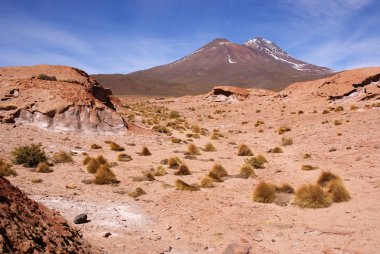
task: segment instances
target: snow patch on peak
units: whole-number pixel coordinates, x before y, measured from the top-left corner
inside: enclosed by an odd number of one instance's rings
[[[193,52],[178,60],[172,63],[172,64],[176,64],[185,60],[193,55],[198,53],[205,49],[206,48],[201,48]]]
[[[230,55],[227,53],[228,57],[228,61],[230,64],[237,63],[237,62],[232,60]]]

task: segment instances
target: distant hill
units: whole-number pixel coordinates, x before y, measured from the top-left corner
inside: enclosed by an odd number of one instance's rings
[[[292,57],[273,42],[262,38],[255,38],[243,44],[237,44],[224,39],[216,39],[190,54],[172,63],[128,74],[104,74],[92,75],[104,86],[110,88],[114,94],[172,95],[174,96],[199,94],[208,92],[214,85],[229,85],[247,88],[261,88],[279,90],[296,81],[313,80],[331,75],[333,71],[327,68],[310,64]]]

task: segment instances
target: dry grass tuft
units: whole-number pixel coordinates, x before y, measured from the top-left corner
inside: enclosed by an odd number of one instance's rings
[[[125,153],[120,153],[119,155],[118,153],[117,159],[118,161],[127,162],[132,160],[132,157],[129,155]]]
[[[187,165],[183,163],[179,166],[178,171],[175,172],[174,175],[191,175],[191,173]]]
[[[2,159],[0,159],[0,176],[9,176],[11,175],[16,176],[17,174],[15,170],[13,169],[12,168],[12,164],[8,163],[4,160]]]
[[[183,181],[179,179],[178,178],[175,182],[175,188],[176,190],[193,191],[198,191],[199,189],[199,187],[194,186],[190,185]]]
[[[200,155],[200,151],[199,150],[196,146],[196,145],[191,143],[191,144],[188,145],[187,152],[184,154],[189,155]]]
[[[307,184],[300,187],[295,194],[294,203],[296,205],[303,208],[323,208],[328,207],[332,204],[333,200],[331,195],[324,191],[322,187],[316,184]]]
[[[293,139],[290,137],[285,137],[285,136],[281,138],[281,145],[284,146],[292,145],[293,143]]]
[[[102,147],[100,145],[96,144],[92,144],[90,148],[93,149],[101,149]]]
[[[110,142],[108,143],[111,150],[116,151],[123,151],[125,150],[124,147],[121,146],[114,142]]]
[[[278,192],[287,193],[291,194],[289,193],[294,193],[294,188],[290,185],[286,183],[278,187],[276,187],[276,191]]]
[[[144,178],[149,181],[153,181],[156,180],[154,176],[154,172],[150,171],[145,171],[144,173],[143,171]]]
[[[154,172],[154,176],[163,176],[167,174],[167,171],[163,167],[159,165]]]
[[[211,136],[210,137],[211,140],[219,140],[219,136],[217,132],[213,132]]]
[[[245,163],[256,169],[261,169],[265,168],[264,165],[264,164],[268,162],[266,158],[262,155],[257,155],[256,157],[248,158],[250,159],[245,159]]]
[[[303,158],[306,159],[307,159],[311,158],[311,154],[305,153],[307,154],[304,154]]]
[[[208,152],[212,152],[217,150],[216,149],[215,146],[211,143],[207,143],[205,146],[204,151]]]
[[[328,193],[330,193],[332,196],[334,202],[345,202],[350,200],[351,198],[350,194],[348,192],[340,179],[332,179],[334,180],[329,181],[326,188]]]
[[[212,172],[208,172],[207,176],[208,176],[213,179],[214,182],[223,182],[223,181],[219,176]]]
[[[39,173],[48,173],[53,172],[53,169],[51,169],[48,163],[44,162],[40,162],[37,166],[36,172],[37,171]]]
[[[210,171],[210,172],[215,174],[216,176],[220,178],[228,176],[228,172],[226,170],[221,164],[217,163],[215,164],[214,164]]]
[[[73,160],[71,154],[68,153],[64,151],[59,151],[59,152],[54,154],[52,160],[56,163],[64,163],[73,162]]]
[[[83,160],[82,163],[84,166],[88,164],[88,163],[91,159],[91,157],[87,155],[86,155]]]
[[[253,169],[250,165],[244,164],[240,169],[238,176],[239,177],[244,179],[248,179],[250,177],[256,177],[256,175]]]
[[[301,170],[308,171],[314,170],[319,168],[311,165],[302,165],[301,168]]]
[[[276,147],[274,148],[269,150],[270,153],[283,153],[283,151],[281,147]]]
[[[41,147],[41,144],[32,144],[29,146],[27,145],[14,148],[15,149],[11,152],[13,157],[12,163],[17,164],[21,164],[26,167],[36,167],[40,162],[44,162],[47,161],[47,157],[44,151]]]
[[[205,176],[200,180],[199,184],[201,188],[210,188],[214,187],[214,182],[213,178],[212,178],[209,176]]]
[[[94,181],[95,184],[111,184],[117,182],[115,174],[112,172],[108,165],[102,165],[97,169]]]
[[[142,151],[138,154],[141,156],[150,156],[151,154],[151,153],[147,147],[145,145],[142,149]]]
[[[138,187],[133,191],[128,193],[128,196],[135,198],[139,197],[146,194],[146,193],[142,188]]]
[[[99,155],[95,158],[97,159],[99,163],[103,165],[108,163],[107,159],[106,158],[105,159],[103,155]]]
[[[241,144],[238,149],[238,156],[253,156],[253,152],[251,150],[247,145],[243,144]]]
[[[317,184],[321,186],[322,187],[326,187],[331,180],[340,180],[340,177],[334,174],[329,171],[323,171],[320,176],[318,180],[317,179]]]
[[[101,163],[95,158],[88,157],[90,158],[90,159],[86,165],[86,168],[89,174],[90,173],[95,174],[100,166],[101,166]]]
[[[286,125],[281,125],[283,126],[279,127],[278,132],[280,134],[282,134],[286,132],[291,131],[290,127],[289,127]]]
[[[253,194],[253,199],[255,202],[266,203],[271,203],[275,200],[276,196],[276,188],[274,184],[264,182],[260,182],[257,186]]]
[[[182,163],[180,159],[177,157],[172,157],[168,159],[168,164],[169,168],[173,168],[174,169],[178,168],[181,163]]]

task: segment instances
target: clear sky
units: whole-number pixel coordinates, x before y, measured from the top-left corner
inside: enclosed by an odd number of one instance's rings
[[[193,51],[216,38],[225,38],[236,43],[242,43],[254,37],[263,37],[275,42],[286,51],[298,59],[339,70],[368,66],[380,66],[380,0],[210,0],[39,0],[0,0],[0,66],[45,64],[57,64],[74,66],[91,73],[127,73],[171,62]]]

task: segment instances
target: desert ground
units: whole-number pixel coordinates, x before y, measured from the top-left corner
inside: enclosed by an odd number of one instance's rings
[[[229,244],[235,244],[252,253],[377,253],[380,246],[380,219],[378,209],[380,205],[380,173],[379,169],[380,155],[380,109],[378,101],[371,99],[359,100],[361,93],[332,100],[322,94],[330,92],[333,96],[346,93],[335,89],[339,84],[355,83],[355,73],[349,73],[338,81],[336,87],[322,89],[317,81],[295,84],[280,92],[260,91],[243,100],[217,101],[204,95],[173,98],[136,97],[118,96],[120,106],[116,111],[131,123],[129,130],[111,134],[100,134],[96,132],[71,132],[48,130],[24,124],[1,123],[0,153],[5,160],[12,161],[11,151],[18,146],[39,142],[50,157],[61,150],[72,154],[73,162],[55,164],[51,173],[39,173],[19,165],[13,165],[18,175],[7,178],[33,199],[60,213],[97,251],[107,253],[223,253]],[[301,208],[294,204],[294,194],[279,193],[273,203],[254,202],[253,193],[258,184],[263,181],[279,185],[288,183],[296,190],[304,184],[316,182],[322,171],[330,171],[340,177],[351,197],[347,202],[335,202],[325,208]],[[175,189],[175,180],[180,179],[189,184],[197,184],[217,162],[231,175],[237,175],[248,156],[238,156],[238,147],[245,143],[255,155],[263,155],[267,160],[263,168],[254,169],[256,176],[247,178],[225,177],[223,182],[214,183],[214,188],[201,188],[197,191],[184,191]],[[111,169],[119,182],[113,184],[97,185],[88,182],[94,178],[82,163],[87,154],[92,157],[103,155],[111,165]],[[170,169],[164,160],[176,156],[189,167],[191,175],[175,175],[176,169]],[[168,174],[148,180],[143,177],[143,173],[160,166],[166,170]],[[87,213],[89,223],[73,225],[73,218],[80,213]],[[185,154],[190,143],[199,147],[200,154],[191,156]],[[160,133],[150,130],[154,126],[164,126],[173,120],[175,124]],[[134,198],[127,195],[138,187],[143,189],[147,194]],[[126,149],[121,152],[110,150],[109,141],[114,142]],[[125,162],[116,160],[119,153],[126,153],[133,159]],[[216,151],[206,151],[202,149],[209,142],[215,146]],[[151,153],[148,157],[139,155],[145,145]],[[292,145],[284,145],[281,140],[284,136],[293,140]],[[267,152],[276,147],[280,147],[284,153]],[[288,126],[289,130],[279,135],[279,127]],[[313,170],[301,170],[302,165],[311,165]],[[100,145],[100,149],[90,149],[93,144]],[[377,82],[370,84],[376,89]],[[315,93],[317,87],[321,93]]]

